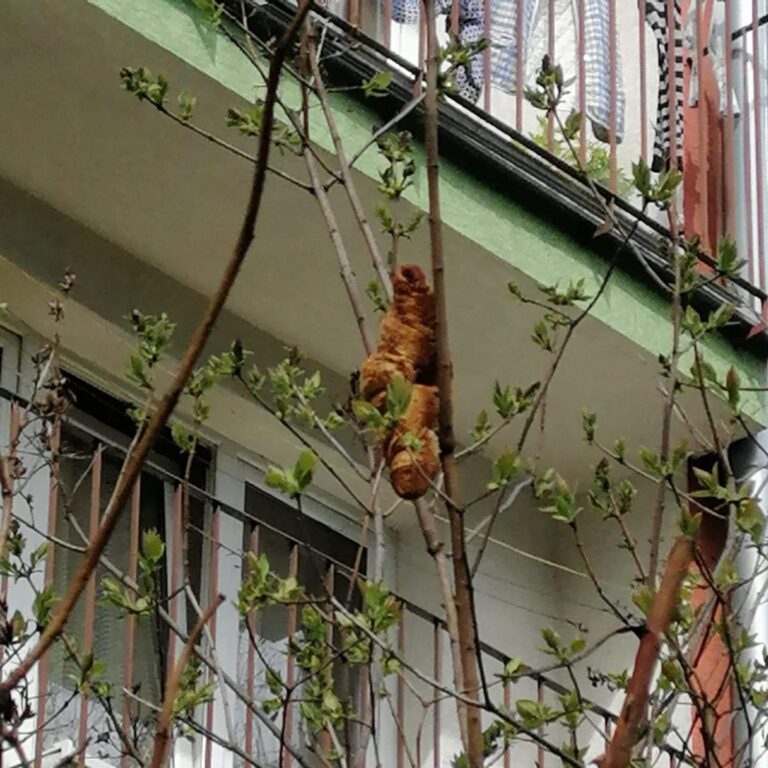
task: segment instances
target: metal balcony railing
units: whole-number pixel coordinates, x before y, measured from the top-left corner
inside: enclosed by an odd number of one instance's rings
[[[194,486],[189,488],[188,517],[183,514],[182,479],[161,461],[152,461],[146,467],[97,572],[68,626],[79,653],[91,653],[106,664],[102,679],[113,685],[108,712],[100,700],[77,689],[77,671],[59,650],[41,659],[31,682],[33,723],[28,729],[27,751],[39,768],[48,752],[70,739],[77,754],[123,766],[136,764],[123,748],[119,727],[138,744],[152,745],[155,714],[168,670],[181,649],[183,635],[196,620],[196,611],[227,589],[229,600],[246,572],[244,552],[267,553],[273,568],[284,576],[295,576],[310,592],[318,586],[348,600],[355,564],[365,572],[365,557],[359,560],[356,542],[347,551],[337,535],[311,534],[311,543],[273,522],[297,513],[281,501],[277,516],[247,502],[239,509]],[[297,673],[286,646],[297,628],[297,607],[272,607],[243,623],[233,609],[219,612],[210,625],[211,638],[202,644],[208,656],[199,683],[216,680],[214,646],[228,686],[227,693],[235,732],[234,757],[235,765],[268,765],[295,766],[304,746],[295,704],[283,729],[280,717],[270,725],[260,712],[259,702],[270,695],[265,680],[266,664],[274,664],[290,686]],[[124,455],[124,446],[106,436],[109,430],[80,424],[68,428],[59,445],[63,459],[32,505],[36,514],[21,527],[31,541],[35,535],[49,543],[41,583],[52,583],[57,593],[66,587],[63,580],[76,564],[88,535],[95,527]],[[375,710],[380,738],[389,739],[388,765],[444,766],[450,764],[459,743],[453,702],[439,687],[422,686],[422,696],[432,702],[426,710],[400,675],[394,683],[388,711],[363,678],[340,670],[338,676],[359,716],[348,739],[362,743]],[[451,675],[447,633],[443,619],[402,598],[403,612],[392,640],[400,657],[439,684],[450,687]],[[103,602],[101,579],[105,576],[137,578],[143,530],[151,526],[158,530],[167,546],[156,576],[159,584],[159,619],[121,617]],[[522,697],[558,706],[558,698],[567,688],[545,674],[524,670],[514,681],[501,684],[499,676],[511,657],[483,642],[483,662],[499,703],[509,706]],[[218,695],[195,711],[197,765],[219,766],[222,745],[231,743]],[[543,768],[561,763],[534,740],[499,747],[488,763],[507,768],[525,762]],[[615,715],[597,704],[587,704],[592,731],[609,738]],[[10,584],[9,606],[23,610],[24,593]],[[181,590],[185,566],[199,608]],[[662,765],[677,766],[677,752],[671,747],[662,752]],[[187,524],[188,564],[184,564],[182,535]],[[65,477],[76,480],[78,490],[64,492]],[[369,751],[355,765],[373,764]],[[280,750],[280,732],[292,749]],[[232,525],[240,526],[233,547]]]
[[[675,167],[684,171],[684,189],[677,206],[687,236],[698,235],[705,250],[713,254],[724,235],[735,239],[745,264],[744,277],[764,294],[768,287],[765,262],[766,198],[768,108],[765,96],[768,66],[768,0],[458,0],[437,0],[442,14],[438,37],[469,43],[483,37],[490,46],[457,76],[458,100],[473,114],[483,113],[534,141],[561,160],[586,170],[592,178],[615,194],[632,200],[631,164],[642,157],[656,172]],[[317,4],[413,66],[412,74],[421,67],[425,56],[425,23],[419,0],[320,0]],[[525,98],[525,88],[532,85],[545,54],[563,68],[566,90],[561,110],[563,119],[572,111],[581,116],[574,157],[552,115],[545,119]],[[414,89],[421,89],[421,79],[414,76]]]

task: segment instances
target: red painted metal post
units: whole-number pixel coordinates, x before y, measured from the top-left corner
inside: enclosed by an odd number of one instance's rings
[[[392,14],[392,0],[383,0],[383,44],[389,49],[391,49],[391,36]]]
[[[218,580],[220,553],[220,520],[221,512],[219,506],[211,508],[211,540],[208,599],[209,603],[218,599]],[[206,728],[211,734],[214,729],[214,712],[215,700],[211,700],[207,705],[206,718]],[[213,744],[211,739],[206,739],[204,764],[206,768],[211,768],[212,762],[212,748]],[[216,642],[217,622],[217,612],[214,612],[209,623],[210,631],[214,646]],[[246,709],[246,713],[250,714],[250,709]],[[246,734],[246,744],[248,735]]]
[[[284,729],[285,739],[288,744],[292,744],[293,734],[293,705],[289,704],[285,708],[283,717],[287,718]],[[299,549],[297,544],[292,544],[289,559],[289,576],[297,578],[299,565]],[[292,640],[297,630],[297,607],[293,605],[288,608],[288,635]],[[289,653],[286,663],[286,684],[290,689],[295,681],[295,661],[293,655]],[[291,768],[293,760],[290,750],[284,750],[283,764],[281,768]]]
[[[696,38],[697,44],[695,54],[699,78],[698,121],[698,165],[699,183],[698,187],[699,199],[697,207],[700,214],[701,235],[705,243],[709,241],[709,186],[711,170],[709,166],[707,141],[708,131],[708,110],[706,101],[705,74],[705,56],[704,49],[707,44],[705,33],[705,11],[702,7],[702,0],[695,0],[695,12]],[[710,243],[711,248],[715,247],[716,243]]]
[[[38,691],[36,721],[34,768],[41,768],[44,745],[44,727],[46,720],[46,706],[48,682],[48,654],[44,654],[38,665]],[[59,495],[59,470],[60,428],[57,427],[51,440],[51,450],[53,457],[49,488],[48,519],[47,531],[50,537],[56,535]],[[49,545],[44,568],[45,583],[52,583],[54,577],[55,555],[55,545]],[[14,405],[11,412],[13,421],[13,411]]]
[[[610,0],[609,7],[609,63],[610,95],[609,144],[610,190],[616,194],[618,187],[618,171],[617,152],[618,134],[617,125],[618,93],[617,87],[618,65],[617,36],[617,23],[616,0]]]
[[[585,0],[578,0],[578,26],[577,49],[578,75],[578,110],[581,115],[579,137],[579,158],[582,165],[586,164],[587,156],[587,132],[586,109],[586,61],[585,57],[586,39],[586,27],[585,23],[586,13]]]
[[[83,655],[93,651],[96,616],[96,570],[89,577],[84,596],[85,602],[84,635],[82,646],[80,650]],[[91,485],[88,533],[89,539],[93,537],[99,525],[102,464],[102,449],[100,445],[95,453],[91,471]],[[84,750],[87,743],[88,733],[88,699],[81,695],[79,723],[79,748]]]
[[[172,504],[171,541],[171,554],[169,588],[171,598],[169,602],[169,613],[173,622],[177,622],[179,617],[179,607],[180,599],[179,592],[182,581],[182,564],[181,560],[182,540],[182,488],[180,484],[174,492]],[[176,657],[176,633],[169,627],[168,638],[168,670],[172,670]]]
[[[139,476],[134,486],[131,500],[128,575],[131,580],[135,582],[137,575],[140,523],[141,487],[141,476]],[[134,683],[135,621],[135,617],[130,614],[126,617],[125,631],[126,641],[124,661],[124,686],[126,690],[132,691]],[[132,702],[131,698],[127,695],[123,699],[122,725],[125,732],[130,733],[131,722]],[[121,757],[121,767],[126,768],[130,763],[129,756],[124,753]]]
[[[256,655],[250,637],[256,637],[257,632],[256,615],[253,611],[248,614],[247,621],[250,628],[247,656],[247,673],[246,687],[249,701],[253,702],[255,694],[255,665]],[[254,741],[254,723],[252,710],[249,706],[246,710],[246,724],[245,747],[246,755],[253,757]],[[258,557],[259,553],[259,526],[254,525],[249,542],[251,552]]]

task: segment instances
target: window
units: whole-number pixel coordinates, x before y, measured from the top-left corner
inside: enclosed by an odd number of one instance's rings
[[[18,388],[19,359],[20,349],[20,341],[18,337],[0,326],[0,389],[10,392],[16,392]]]
[[[246,484],[243,549],[266,555],[273,571],[283,578],[293,574],[309,595],[322,598],[330,587],[339,601],[355,604],[358,592],[350,587],[350,577],[357,561],[358,574],[366,574],[366,559],[364,549],[358,563],[359,544],[250,484]],[[296,629],[298,621],[297,609],[271,605],[254,619],[250,632],[243,626],[239,635],[238,660],[238,681],[259,700],[272,697],[265,682],[267,665],[287,681],[295,680],[296,672],[290,666],[285,652],[288,639]],[[251,718],[240,721],[244,739],[255,760],[266,765],[276,765],[279,758],[279,740]],[[358,671],[339,661],[334,668],[334,679],[339,697],[355,708],[360,696],[362,682]],[[298,714],[294,706],[288,734],[294,744],[302,743]],[[349,733],[338,735],[341,740],[354,745],[361,735],[352,728]],[[280,712],[277,725],[282,725]]]
[[[130,619],[103,599],[102,580],[115,577],[102,565],[96,573],[95,586],[81,597],[69,622],[68,636],[81,655],[90,648],[95,659],[105,664],[102,680],[111,684],[113,692],[111,703],[117,721],[140,742],[154,739],[154,713],[150,708],[122,693],[125,686],[139,698],[157,704],[162,701],[170,656],[170,630],[157,614]],[[127,406],[70,376],[70,396],[76,406],[62,435],[55,531],[57,539],[81,547],[99,520],[115,487],[133,425],[127,414]],[[174,522],[181,511],[176,478],[184,474],[185,461],[166,434],[160,442],[140,478],[136,499],[127,505],[105,550],[105,558],[123,574],[135,573],[143,533],[153,528],[166,544],[165,556],[155,576],[159,601],[184,627],[187,615],[191,625],[195,617],[186,601],[172,596],[183,586],[178,532]],[[61,643],[50,656],[45,711],[51,721],[45,732],[45,747],[82,733],[86,721],[90,755],[114,759],[121,754],[120,740],[102,702],[90,698],[84,708],[80,697],[73,697],[79,670]],[[201,595],[203,536],[206,515],[203,505],[191,500],[189,513],[189,581],[198,599]],[[57,595],[67,587],[80,562],[81,552],[57,544],[53,550],[52,578]],[[204,486],[208,458],[204,451],[193,467],[192,483]]]

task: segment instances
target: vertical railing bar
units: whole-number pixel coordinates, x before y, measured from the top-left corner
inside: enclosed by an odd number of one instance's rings
[[[577,49],[578,71],[578,108],[580,115],[579,146],[579,159],[583,166],[587,160],[587,131],[586,108],[586,62],[585,58],[586,44],[586,11],[585,0],[578,0],[578,37]]]
[[[764,290],[766,286],[766,261],[764,227],[764,218],[763,157],[761,113],[762,79],[760,75],[761,70],[759,12],[759,0],[753,0],[752,4],[753,22],[753,82],[754,96],[755,166],[756,170],[755,177],[757,192],[757,209],[758,263],[759,287]]]
[[[483,88],[484,108],[486,112],[491,113],[492,109],[491,68],[491,50],[490,46],[491,32],[491,5],[490,0],[483,0],[483,35],[488,44],[486,48],[482,53],[484,65],[483,68]]]
[[[748,90],[749,86],[747,44],[747,36],[746,32],[742,39],[742,87],[743,95],[741,108],[742,112],[742,128],[744,148],[744,183],[745,203],[743,207],[746,220],[745,225],[747,250],[748,278],[751,283],[755,283],[755,266],[756,259],[754,251],[752,220],[753,211],[752,202],[752,167],[750,106]]]
[[[173,622],[177,622],[179,617],[179,597],[178,593],[181,585],[181,560],[182,538],[181,524],[182,514],[182,486],[178,485],[173,495],[172,505],[171,538],[172,551],[171,555],[169,587],[171,598],[169,604],[169,612]],[[176,634],[169,628],[168,637],[168,660],[167,669],[172,670],[176,655]]]
[[[93,538],[99,525],[102,463],[102,447],[98,445],[93,461],[91,475],[91,486],[88,533],[89,540]],[[97,574],[95,570],[89,578],[84,596],[85,602],[84,633],[82,647],[82,654],[93,653],[96,616],[96,582]],[[88,698],[81,695],[79,729],[79,748],[84,749],[87,743],[88,727]]]
[[[327,566],[326,573],[324,578],[326,594],[330,597],[334,595],[335,585],[335,565],[330,561]],[[327,758],[333,746],[332,739],[330,731],[326,728],[320,735],[319,742],[319,747],[322,758]],[[329,623],[326,630],[326,641],[331,648],[333,647],[334,635],[334,628],[332,623]],[[330,599],[326,605],[326,610],[330,610],[332,606]]]
[[[459,32],[459,0],[452,0],[450,14],[450,33],[454,38],[458,38]]]
[[[522,132],[523,128],[524,81],[524,69],[525,63],[523,46],[524,40],[524,5],[521,1],[516,4],[516,29],[515,36],[516,40],[515,53],[516,60],[515,67],[515,106],[516,128],[517,132]]]
[[[139,530],[140,526],[141,485],[141,475],[140,474],[134,485],[131,498],[128,576],[135,583],[138,569]],[[135,642],[135,616],[129,613],[126,617],[125,633],[126,641],[124,664],[124,686],[127,691],[133,690],[133,685]],[[123,724],[123,731],[130,734],[132,702],[131,698],[126,694],[123,701]],[[121,767],[126,768],[130,764],[129,757],[125,752],[121,757]]]
[[[251,637],[255,638],[257,634],[257,617],[255,611],[250,611],[247,617],[247,621],[250,628],[248,640],[246,683],[246,688],[249,701],[253,701],[255,694],[255,660],[256,656]],[[254,726],[253,713],[250,707],[246,707],[246,723],[245,750],[248,757],[253,757],[253,732]],[[256,558],[259,554],[259,525],[254,525],[250,535],[249,548]]]
[[[219,506],[214,506],[211,510],[211,543],[209,587],[208,596],[209,603],[217,599],[219,588],[218,582],[220,551],[220,520],[221,512]],[[207,704],[206,719],[206,727],[209,733],[213,733],[214,723],[214,699]],[[211,768],[212,762],[212,742],[210,738],[206,739],[204,764],[206,768]],[[209,624],[212,642],[216,644],[217,615],[215,611]],[[245,710],[250,714],[250,707]],[[217,681],[220,686],[221,681]]]
[[[415,86],[415,95],[420,95],[424,86],[424,74],[426,70],[426,13],[420,13],[418,22],[419,30],[418,55],[420,75]]]
[[[725,184],[726,188],[724,217],[726,233],[731,237],[736,238],[736,185],[735,162],[735,119],[733,57],[732,20],[731,8],[726,5],[725,12],[725,63],[727,98],[727,105],[725,123],[723,155]]]
[[[617,39],[617,23],[616,0],[610,0],[609,7],[609,68],[610,90],[609,145],[610,187],[612,192],[616,193],[618,188],[617,131],[618,90],[617,86],[618,62]]]
[[[698,153],[699,193],[700,197],[699,208],[702,217],[701,224],[701,235],[705,243],[709,241],[709,167],[707,147],[707,132],[704,87],[704,49],[707,44],[704,34],[704,15],[702,11],[702,0],[695,0],[695,17],[697,49],[695,53],[699,79],[698,110],[699,114],[698,125],[698,141],[699,149]],[[716,244],[711,242],[709,247],[714,248]]]
[[[551,64],[556,64],[555,57],[555,4],[554,0],[548,0],[548,4],[547,51]],[[554,113],[550,111],[547,118],[547,143],[548,149],[551,153],[554,148]]]
[[[433,762],[434,768],[440,768],[441,752],[440,748],[441,736],[441,705],[440,698],[442,694],[437,688],[433,688],[433,695],[435,699],[434,703],[433,726]],[[442,629],[439,622],[435,621],[433,627],[434,659],[434,667],[433,674],[434,678],[438,683],[442,683]]]
[[[294,709],[292,704],[288,704],[285,708],[283,716],[287,718],[284,729],[286,743],[291,745],[293,737],[293,725],[292,714]],[[299,560],[299,551],[298,544],[292,544],[289,559],[289,577],[298,578]],[[294,604],[288,607],[288,637],[291,642],[297,630],[297,608]],[[290,691],[295,681],[295,659],[289,651],[286,662],[286,685]],[[293,760],[290,750],[285,749],[282,768],[291,768]]]
[[[350,0],[349,8],[348,21],[351,25],[360,28],[361,26],[361,15],[360,0]]]
[[[405,747],[404,743],[405,733],[405,725],[404,721],[405,709],[405,686],[402,677],[398,675],[397,683],[396,702],[396,716],[398,720],[396,727],[400,735],[397,741],[397,755],[396,762],[397,768],[404,768],[405,764]],[[405,653],[405,613],[402,613],[398,625],[398,651],[402,659]]]
[[[392,0],[383,0],[383,22],[384,26],[383,31],[383,43],[388,49],[391,48],[391,37],[392,15]]]
[[[35,742],[34,768],[41,768],[44,745],[44,734],[46,718],[46,706],[49,668],[48,661],[48,654],[44,654],[38,665],[38,688]],[[59,490],[59,473],[61,430],[60,425],[57,425],[51,438],[51,454],[52,454],[48,509],[48,535],[52,537],[56,535],[58,512]],[[50,544],[46,556],[44,574],[46,584],[53,582],[55,561],[55,545]],[[12,429],[14,414],[13,410],[16,406],[14,402],[11,409]]]
[[[644,162],[648,163],[648,128],[647,77],[646,36],[645,5],[646,0],[637,0],[638,16],[640,77],[639,85],[640,91],[640,114],[641,136],[641,156]]]
[[[19,433],[19,427],[20,421],[17,402],[11,400],[10,407],[10,413],[9,434],[13,440]],[[6,621],[8,618],[7,614],[8,610],[9,575],[7,572],[2,575],[0,582],[0,588],[2,592],[2,601],[5,606]],[[5,659],[5,646],[0,646],[0,673],[2,670]],[[2,768],[2,762],[3,752],[0,748],[0,768]]]

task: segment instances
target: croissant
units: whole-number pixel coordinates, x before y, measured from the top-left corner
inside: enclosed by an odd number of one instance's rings
[[[409,404],[403,419],[384,437],[383,448],[394,490],[402,498],[412,500],[424,496],[438,472],[440,466],[438,444],[434,431],[439,407],[439,397],[435,382],[435,343],[434,332],[435,314],[434,295],[423,272],[417,265],[403,264],[393,276],[393,301],[382,319],[377,350],[363,362],[361,370],[361,396],[382,412],[386,409],[387,387],[397,375],[413,385]],[[408,448],[403,439],[407,433],[418,440],[417,448]]]

